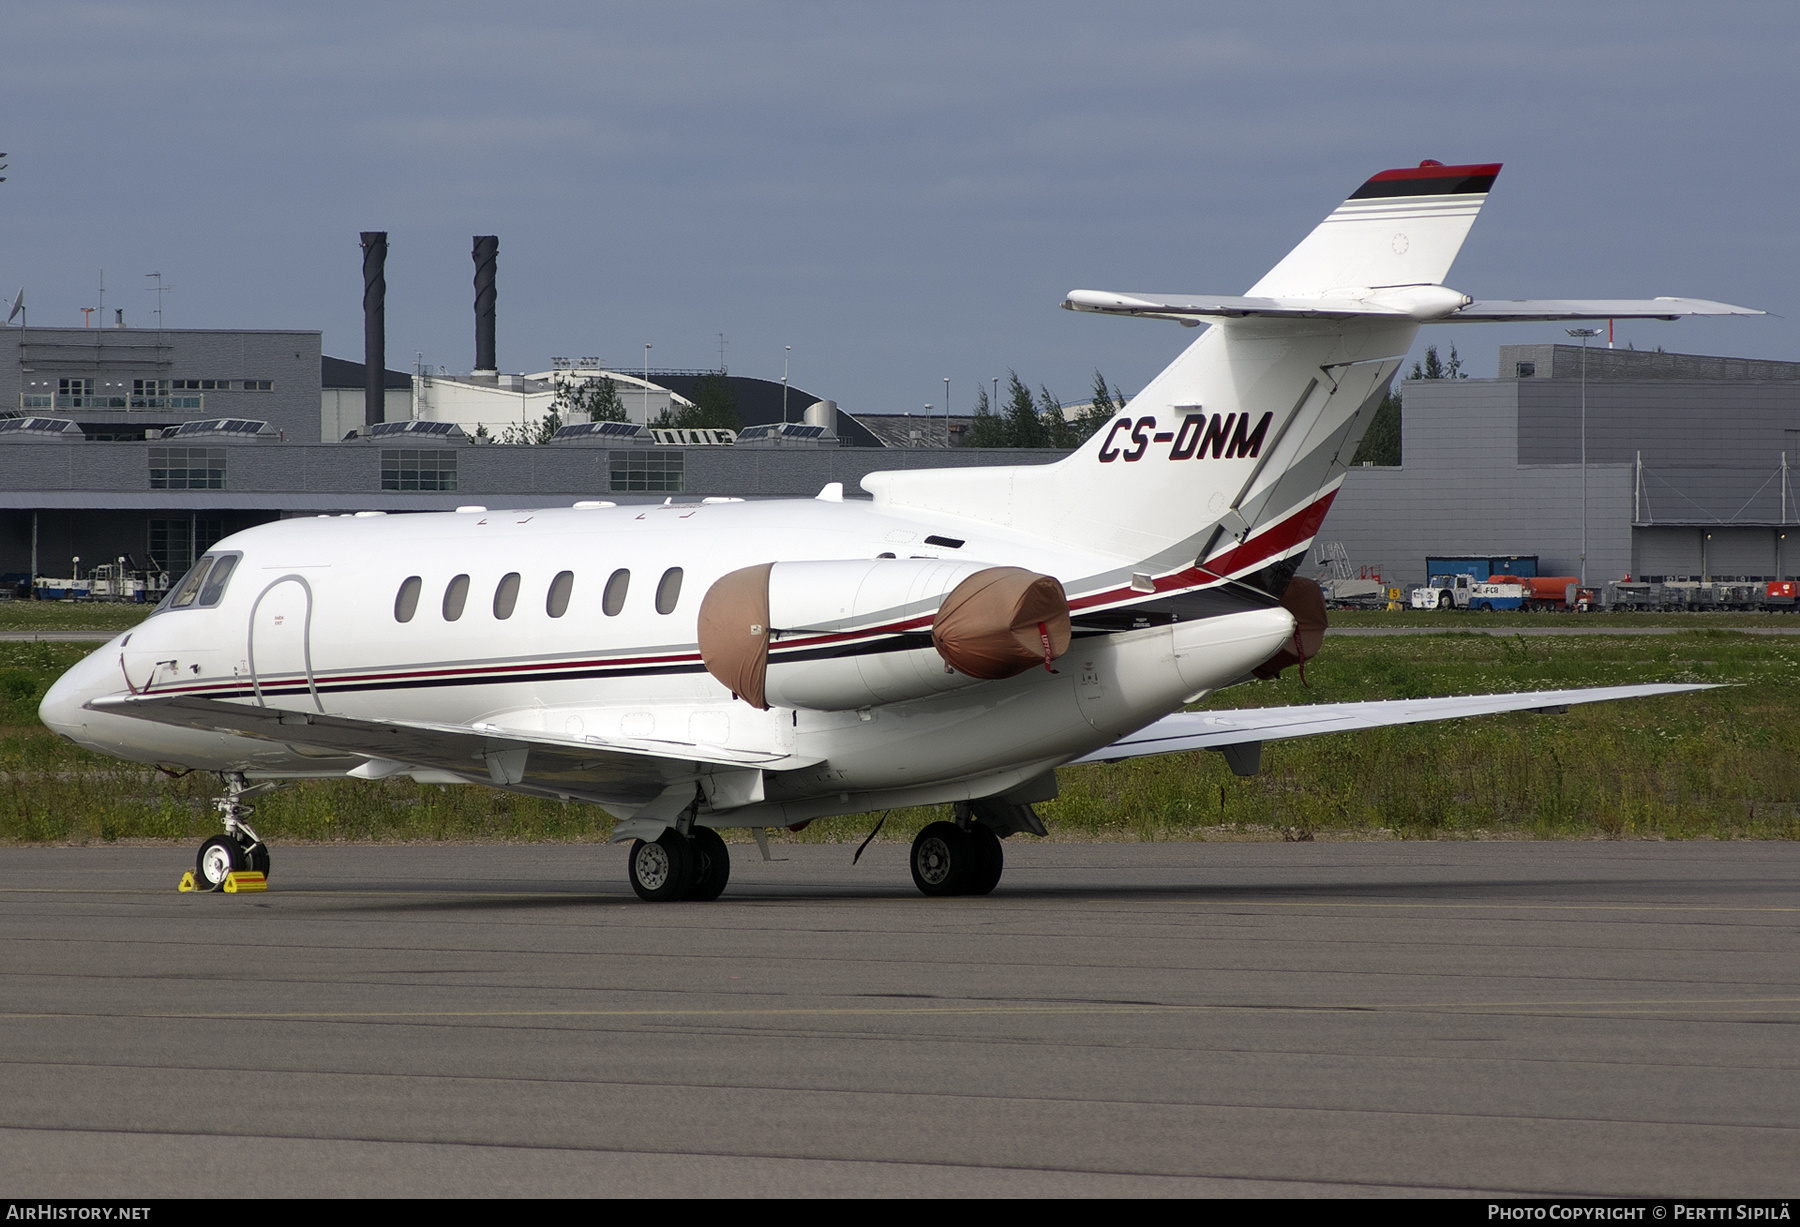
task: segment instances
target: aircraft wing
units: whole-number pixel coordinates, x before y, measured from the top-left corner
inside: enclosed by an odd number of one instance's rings
[[[1256,748],[1266,741],[1517,711],[1555,712],[1575,704],[1660,695],[1715,688],[1704,684],[1647,684],[1481,695],[1243,709],[1227,711],[1175,713],[1073,762],[1110,762],[1135,757],[1202,749],[1239,752],[1226,754],[1234,770],[1246,775],[1255,771]],[[1239,771],[1240,762],[1250,765],[1250,771]]]
[[[1591,319],[1651,319],[1672,320],[1686,316],[1750,316],[1767,314],[1762,311],[1708,300],[1672,297],[1659,297],[1647,300],[1478,300],[1433,322],[1524,322]]]
[[[616,804],[646,804],[679,785],[697,780],[746,769],[786,769],[810,765],[820,760],[679,742],[565,737],[485,725],[460,725],[299,712],[197,696],[115,695],[91,701],[93,709],[184,727],[244,735],[369,760],[352,774],[369,779],[410,772],[428,782],[452,782],[442,774],[475,783],[485,778],[498,786],[522,786],[537,792]]]

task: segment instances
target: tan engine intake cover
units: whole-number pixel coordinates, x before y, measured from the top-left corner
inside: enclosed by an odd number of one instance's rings
[[[702,660],[710,674],[737,696],[760,710],[769,710],[765,692],[769,645],[769,579],[774,563],[766,563],[728,573],[712,585],[703,598],[698,614],[698,639]]]
[[[1328,621],[1324,597],[1320,586],[1313,580],[1296,577],[1291,580],[1279,603],[1295,618],[1295,633],[1285,646],[1260,666],[1252,670],[1253,676],[1266,680],[1277,677],[1287,666],[1302,665],[1316,655],[1322,644]]]
[[[948,665],[967,676],[989,680],[1007,678],[1062,656],[1069,648],[1071,637],[1069,606],[1062,586],[1056,578],[1013,567],[992,567],[969,576],[953,589],[940,606],[931,630],[934,645]]]

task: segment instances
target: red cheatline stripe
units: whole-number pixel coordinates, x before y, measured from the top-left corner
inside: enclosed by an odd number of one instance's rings
[[[1207,562],[1208,569],[1224,575],[1235,574],[1263,562],[1315,536],[1337,491],[1333,489],[1319,499],[1258,535]]]
[[[1493,176],[1498,174],[1503,164],[1474,164],[1453,166],[1433,165],[1392,169],[1380,172],[1370,178],[1369,182],[1400,180],[1485,176]]]

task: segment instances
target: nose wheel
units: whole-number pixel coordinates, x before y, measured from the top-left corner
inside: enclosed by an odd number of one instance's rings
[[[241,773],[228,773],[223,776],[227,794],[214,802],[225,827],[225,834],[207,839],[198,850],[195,879],[202,890],[222,891],[229,873],[250,871],[268,875],[270,870],[270,854],[267,846],[245,820],[255,810],[247,802],[248,798],[274,790],[275,784],[250,785]]]

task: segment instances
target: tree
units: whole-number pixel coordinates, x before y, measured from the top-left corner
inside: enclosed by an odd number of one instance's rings
[[[1352,465],[1371,463],[1378,466],[1398,466],[1402,464],[1401,398],[1398,390],[1390,386],[1371,420],[1370,424],[1351,461]]]
[[[1059,402],[1046,386],[1040,385],[1038,403],[1047,438],[1047,445],[1058,448],[1075,448],[1083,438],[1075,423],[1068,420]]]
[[[1396,388],[1389,387],[1351,461],[1352,465],[1360,465],[1366,462],[1381,466],[1398,466],[1402,464],[1402,396]],[[1467,375],[1462,373],[1460,358],[1453,344],[1448,360],[1441,360],[1434,345],[1428,345],[1423,362],[1416,362],[1408,380],[1467,379]]]
[[[1112,420],[1125,406],[1125,396],[1115,387],[1109,392],[1104,375],[1096,369],[1090,403],[1080,416],[1075,424],[1078,434],[1076,445],[1085,440]]]
[[[609,376],[603,375],[597,378],[579,379],[567,376],[557,378],[552,411],[564,421],[575,420],[577,414],[585,414],[588,421],[626,421],[627,417],[615,381]]]
[[[1009,386],[1008,401],[1005,415],[1006,445],[1015,448],[1042,448],[1048,446],[1048,436],[1044,422],[1030,392],[1014,371],[1009,371]]]
[[[993,413],[988,391],[985,387],[980,389],[971,422],[962,441],[962,447],[1002,447],[1006,445],[1006,427],[1004,421]]]
[[[743,429],[743,422],[735,407],[735,399],[724,373],[714,373],[702,377],[695,383],[692,405],[679,409],[675,415],[675,424],[679,427],[692,429],[705,428],[739,430]]]
[[[1407,379],[1449,379],[1468,378],[1461,371],[1461,362],[1454,345],[1451,346],[1450,356],[1447,362],[1440,362],[1435,345],[1428,345],[1423,365],[1416,361],[1413,370]]]

